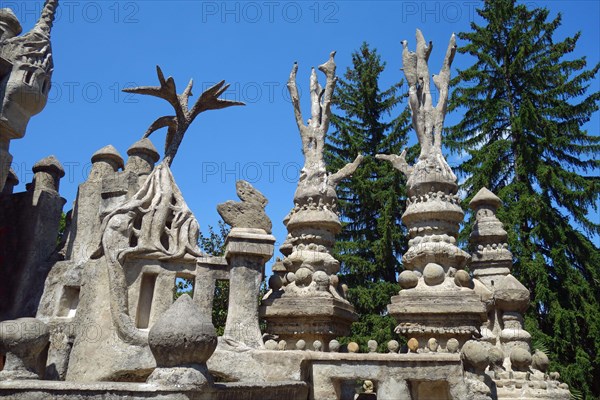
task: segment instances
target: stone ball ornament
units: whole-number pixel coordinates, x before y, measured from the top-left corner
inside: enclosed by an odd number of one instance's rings
[[[435,286],[440,284],[444,282],[445,276],[445,272],[442,266],[438,264],[432,263],[428,263],[425,267],[423,271],[423,277],[426,284],[430,286]]]
[[[532,357],[530,353],[526,350],[522,348],[514,348],[510,354],[510,358],[512,369],[518,371],[528,371],[530,366],[532,363]]]
[[[409,270],[405,270],[399,274],[398,281],[398,282],[403,289],[410,289],[416,287],[418,283],[419,278],[415,272]]]

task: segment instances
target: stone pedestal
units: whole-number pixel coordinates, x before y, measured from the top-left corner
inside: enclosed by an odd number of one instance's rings
[[[346,301],[330,297],[318,297],[282,297],[263,300],[261,308],[261,316],[267,320],[267,331],[278,336],[282,340],[286,341],[288,348],[294,349],[297,341],[303,339],[306,343],[306,348],[312,349],[314,341],[319,340],[323,345],[323,350],[327,351],[330,340],[343,336],[350,330],[350,326],[357,318],[354,308]]]
[[[273,254],[275,239],[272,235],[268,234],[262,229],[236,227],[231,230],[226,241],[226,251],[225,256],[230,267],[230,296],[225,330],[223,336],[227,339],[242,343],[251,348],[263,348],[262,335],[260,331],[258,315],[258,296],[264,273],[264,264]]]

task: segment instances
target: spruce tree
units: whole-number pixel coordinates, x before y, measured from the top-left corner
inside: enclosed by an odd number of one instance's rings
[[[336,171],[361,153],[366,157],[353,176],[338,186],[339,210],[344,229],[338,237],[334,250],[336,258],[341,261],[341,278],[349,287],[349,299],[360,316],[360,320],[353,324],[351,336],[345,340],[356,340],[365,350],[368,339],[376,339],[382,349],[394,336],[395,321],[386,313],[386,306],[390,301],[390,297],[400,291],[395,276],[402,269],[399,260],[406,249],[406,235],[400,219],[405,207],[405,192],[404,177],[387,163],[377,161],[374,156],[379,153],[399,153],[406,144],[410,116],[399,94],[401,83],[396,84],[385,90],[380,90],[379,81],[385,66],[376,50],[363,43],[360,49],[352,54],[352,65],[338,81],[334,102],[332,121],[335,131],[329,135],[325,156],[330,171]],[[392,119],[390,113],[401,106],[405,109],[398,118]]]
[[[581,33],[555,41],[555,32],[561,24],[561,14],[552,19],[545,8],[528,9],[525,5],[516,5],[514,0],[488,0],[478,12],[485,22],[481,25],[471,22],[471,31],[457,35],[467,44],[458,51],[475,57],[473,66],[459,72],[453,82],[454,88],[449,108],[464,111],[462,120],[451,128],[446,143],[454,151],[468,156],[458,169],[464,178],[463,188],[467,194],[466,203],[483,185],[495,192],[505,203],[499,215],[509,233],[509,242],[515,258],[513,273],[531,292],[531,305],[526,318],[526,329],[532,334],[534,346],[545,347],[552,362],[551,369],[561,372],[561,379],[570,384],[574,393],[584,394],[588,398],[600,396],[600,268],[600,250],[594,242],[600,233],[599,221],[588,216],[597,209],[600,192],[599,161],[600,137],[588,134],[582,127],[598,109],[600,92],[590,93],[589,86],[600,66],[587,68],[585,58],[568,57],[575,48]]]

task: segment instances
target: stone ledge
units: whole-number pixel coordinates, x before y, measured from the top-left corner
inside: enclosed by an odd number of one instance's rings
[[[116,400],[126,397],[131,400],[145,399],[164,400],[200,400],[209,399],[213,400],[238,398],[262,400],[277,400],[285,398],[287,400],[305,400],[308,396],[308,385],[303,382],[288,381],[272,383],[262,382],[253,384],[245,382],[227,383],[217,383],[211,388],[200,390],[180,390],[174,387],[162,387],[144,383],[112,382],[83,383],[79,382],[39,381],[6,381],[0,383],[0,396],[16,400],[33,400],[57,398],[64,400],[80,400],[84,399],[99,400]]]

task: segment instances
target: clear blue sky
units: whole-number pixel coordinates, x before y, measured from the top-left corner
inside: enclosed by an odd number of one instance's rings
[[[468,30],[470,21],[478,19],[474,10],[480,3],[476,1],[263,1],[252,2],[192,1],[63,1],[52,35],[55,65],[50,101],[45,110],[31,121],[25,138],[11,142],[14,166],[21,180],[19,191],[32,178],[31,167],[37,160],[52,154],[62,162],[67,172],[61,183],[61,193],[67,200],[65,211],[72,208],[78,184],[84,182],[93,152],[111,143],[126,157],[126,149],[140,137],[157,117],[172,113],[167,103],[155,98],[120,93],[123,86],[157,84],[155,65],[159,64],[166,75],[174,75],[180,92],[190,78],[195,78],[196,95],[211,84],[223,79],[232,84],[226,97],[247,102],[247,107],[238,107],[201,114],[187,133],[173,166],[174,176],[203,231],[218,221],[216,204],[235,198],[235,180],[245,178],[266,195],[270,202],[267,211],[272,220],[278,244],[285,239],[285,229],[281,221],[291,207],[299,169],[303,163],[299,136],[285,86],[293,61],[299,61],[298,83],[302,92],[307,92],[310,67],[325,62],[331,50],[337,50],[338,75],[342,75],[351,62],[351,53],[365,41],[377,48],[388,68],[383,75],[382,88],[401,79],[401,40],[407,39],[413,49],[415,28],[421,28],[427,40],[433,40],[435,47],[430,60],[431,70],[439,69],[451,33]],[[583,34],[573,56],[586,55],[591,67],[600,59],[599,1],[528,1],[533,6],[545,6],[551,10],[551,16],[563,13],[563,24],[558,30],[560,38],[581,30]],[[38,17],[43,1],[0,1],[1,7],[12,7],[27,31]],[[152,140],[162,154],[165,131],[153,133]],[[472,61],[458,54],[453,67],[464,68]],[[597,135],[600,122],[597,114],[586,128]],[[459,114],[447,117],[447,125],[455,122]],[[593,90],[600,90],[600,79],[593,82]],[[308,102],[304,97],[302,103],[308,115]]]

